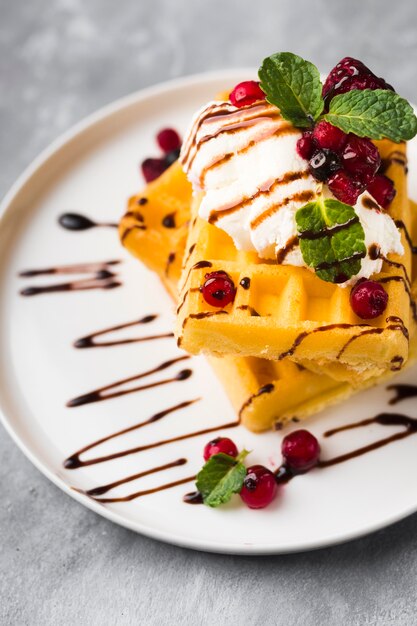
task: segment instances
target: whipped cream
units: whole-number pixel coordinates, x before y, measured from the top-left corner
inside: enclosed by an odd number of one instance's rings
[[[282,117],[276,107],[264,101],[238,109],[228,102],[210,102],[195,115],[181,150],[180,160],[195,191],[205,191],[199,209],[199,216],[222,229],[230,235],[237,249],[247,251],[256,251],[261,258],[278,260],[284,264],[307,267],[302,257],[298,243],[295,216],[297,210],[322,193],[327,197],[333,197],[327,186],[317,182],[308,171],[308,163],[296,152],[296,144],[302,133]],[[390,253],[404,254],[400,233],[391,217],[380,209],[374,200],[366,192],[359,197],[354,208],[364,229],[366,247],[379,250],[379,258],[368,255],[361,261],[361,271],[343,285],[363,277],[368,277],[381,270],[384,256]]]

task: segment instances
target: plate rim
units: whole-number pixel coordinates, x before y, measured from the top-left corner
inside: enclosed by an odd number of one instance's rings
[[[89,509],[114,523],[147,537],[173,545],[212,553],[242,555],[275,555],[305,552],[324,548],[348,542],[378,531],[404,519],[417,511],[417,498],[414,505],[358,530],[337,534],[320,541],[315,540],[293,543],[279,547],[269,544],[264,545],[221,543],[212,540],[191,538],[164,530],[156,529],[139,521],[135,521],[107,508],[75,491],[39,457],[13,427],[12,421],[3,408],[3,402],[0,395],[0,421],[8,434],[20,450],[37,469],[56,486],[72,498]],[[253,76],[255,69],[250,67],[237,67],[220,70],[214,70],[175,78],[140,89],[108,103],[84,117],[62,133],[42,150],[26,167],[7,191],[0,203],[0,229],[4,218],[15,198],[42,166],[71,141],[106,118],[148,99],[161,94],[224,79],[234,80],[239,76]]]

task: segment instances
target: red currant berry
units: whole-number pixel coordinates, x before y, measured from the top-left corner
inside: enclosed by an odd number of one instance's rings
[[[231,103],[238,108],[252,104],[257,101],[265,99],[265,95],[257,81],[244,81],[235,86],[229,96]]]
[[[329,188],[332,193],[337,199],[346,204],[354,206],[356,203],[359,196],[364,191],[364,185],[351,177],[343,170],[340,170],[334,174],[327,182]]]
[[[350,304],[355,314],[362,319],[373,319],[381,315],[387,307],[388,299],[388,295],[387,293],[380,283],[370,280],[365,279],[358,282],[353,288],[350,295]]]
[[[315,152],[309,161],[309,171],[316,180],[323,182],[327,180],[337,171],[341,168],[341,162],[339,156],[333,151],[326,149],[320,149]]]
[[[294,472],[299,473],[303,473],[313,468],[318,463],[320,452],[320,447],[316,438],[307,430],[301,429],[293,432],[288,435],[283,439],[281,447],[282,454],[286,465]]]
[[[233,302],[236,294],[236,289],[233,281],[227,273],[223,271],[219,271],[206,274],[204,284],[199,288],[206,302],[213,307],[223,307]]]
[[[347,135],[342,130],[323,120],[316,125],[313,132],[313,136],[318,145],[322,148],[326,148],[336,152],[340,152],[347,140]]]
[[[396,192],[393,181],[384,175],[378,175],[367,185],[367,190],[373,197],[382,208],[386,209],[395,197]]]
[[[145,179],[148,183],[156,179],[167,169],[168,165],[164,159],[148,158],[143,161],[141,165],[142,173]]]
[[[313,131],[305,131],[297,142],[296,146],[297,152],[303,159],[308,160],[312,157],[313,153],[317,150],[317,145],[313,137]]]
[[[236,446],[232,440],[228,438],[224,437],[217,437],[206,444],[203,455],[206,462],[213,455],[221,453],[234,457],[238,456],[238,450]]]
[[[273,501],[276,496],[278,489],[275,476],[269,469],[261,465],[255,465],[248,468],[242,489],[240,493],[241,498],[250,509],[260,509],[266,507]]]
[[[179,150],[181,146],[181,140],[179,135],[173,128],[167,128],[162,130],[158,133],[156,138],[158,144],[163,151],[163,152],[168,153],[175,150]]]
[[[361,181],[365,184],[369,183],[375,175],[381,164],[381,158],[378,149],[369,139],[363,138],[350,134],[342,153],[343,165],[346,171],[353,176]]]

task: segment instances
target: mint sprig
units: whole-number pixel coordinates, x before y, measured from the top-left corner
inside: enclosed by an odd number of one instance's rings
[[[366,256],[365,236],[363,228],[353,207],[334,199],[326,199],[319,197],[318,199],[305,205],[296,212],[296,220],[301,253],[306,264],[314,269],[317,275],[324,281],[336,283],[344,282],[359,272],[361,267],[361,259]]]
[[[246,473],[246,468],[242,461],[250,453],[244,449],[236,458],[230,456],[223,453],[216,454],[209,458],[197,476],[196,486],[198,490],[202,495],[204,504],[212,507],[216,507],[229,501],[234,493],[240,493]]]
[[[417,118],[411,106],[407,101],[391,90],[377,89],[354,90],[336,96],[330,100],[328,112],[323,113],[324,107],[320,77],[318,70],[313,64],[292,53],[284,52],[271,55],[264,60],[259,70],[260,85],[266,96],[267,101],[279,108],[283,117],[296,127],[306,128],[323,119],[346,132],[376,140],[386,138],[396,142],[412,139],[417,133]]]
[[[287,52],[273,54],[264,60],[259,70],[260,86],[265,93],[268,101],[278,107],[283,117],[297,127],[309,127],[316,120],[323,110],[324,104],[319,72],[315,65],[294,54]]]
[[[417,134],[417,119],[411,106],[408,102],[393,91],[380,89],[373,90],[366,89],[364,90],[354,90],[336,96],[331,100],[328,113],[323,116],[325,120],[347,133],[351,132],[361,137],[368,137],[376,140],[386,138],[396,142],[403,140],[409,140]]]

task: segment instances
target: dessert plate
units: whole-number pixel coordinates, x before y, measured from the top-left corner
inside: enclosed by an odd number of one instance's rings
[[[143,534],[175,544],[208,551],[240,554],[273,554],[317,548],[351,539],[385,526],[417,510],[417,492],[408,476],[417,474],[417,436],[403,437],[361,456],[296,478],[283,488],[272,506],[259,512],[247,509],[238,497],[219,510],[183,503],[183,496],[194,489],[192,478],[201,467],[203,445],[222,432],[232,437],[240,448],[252,450],[248,462],[279,466],[281,433],[253,434],[236,424],[236,418],[222,389],[203,358],[190,358],[178,349],[171,335],[174,307],[156,277],[121,249],[115,225],[124,212],[127,198],[143,185],[137,166],[143,158],[157,154],[154,132],[167,125],[183,131],[194,111],[214,94],[252,75],[253,71],[236,70],[182,79],[139,92],[107,107],[77,125],[52,145],[24,173],[2,202],[0,232],[0,405],[4,426],[30,460],[51,480],[79,502],[111,520]],[[411,396],[395,406],[389,404],[398,391],[381,386],[368,391],[309,420],[308,427],[321,441],[323,459],[333,458],[401,432],[405,427],[372,423],[323,438],[325,431],[388,412],[417,418],[417,403]],[[83,231],[74,232],[60,226],[57,218],[65,212],[79,212],[98,224]],[[415,367],[402,372],[394,382],[412,385],[417,372]],[[410,172],[417,168],[417,142],[409,144]],[[417,199],[417,181],[410,177],[410,196]]]

